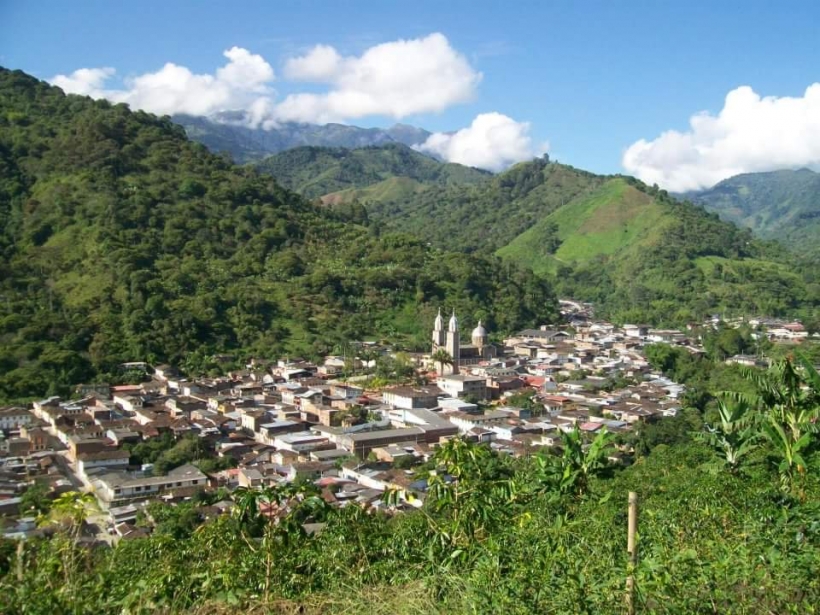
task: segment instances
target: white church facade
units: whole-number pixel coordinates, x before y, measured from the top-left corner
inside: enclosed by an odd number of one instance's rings
[[[449,370],[451,374],[458,374],[461,367],[467,367],[494,358],[496,354],[496,348],[488,342],[488,334],[480,320],[471,333],[471,344],[461,344],[458,320],[454,311],[451,317],[445,332],[443,318],[440,310],[435,320],[432,335],[432,355],[442,349],[446,351],[452,359],[453,363]]]

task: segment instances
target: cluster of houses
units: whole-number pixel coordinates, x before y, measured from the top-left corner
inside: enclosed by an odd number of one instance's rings
[[[562,431],[627,433],[638,425],[676,415],[684,387],[652,372],[641,350],[647,344],[662,340],[701,353],[696,341],[685,332],[591,321],[576,310],[569,313],[573,325],[564,330],[544,327],[522,331],[487,351],[486,332],[468,347],[466,364],[460,365],[457,357],[445,371],[432,353],[412,355],[418,370],[414,383],[371,389],[366,376],[341,380],[337,374],[350,360],[329,356],[322,365],[298,359],[250,362],[245,369],[214,378],[184,379],[170,366],[156,366],[149,382],[123,386],[89,385],[78,388],[83,397],[71,401],[53,397],[22,407],[0,409],[0,428],[6,436],[0,444],[0,515],[17,515],[22,491],[36,479],[46,480],[54,492],[83,488],[92,492],[120,535],[135,535],[134,521],[144,502],[186,500],[202,489],[274,486],[298,480],[313,481],[329,505],[381,507],[386,489],[399,493],[400,507],[418,507],[425,499],[426,482],[415,478],[412,467],[429,459],[438,445],[452,437],[463,437],[515,456],[560,444]],[[186,463],[161,475],[148,466],[135,466],[127,446],[163,437],[177,441],[186,437],[200,439],[212,458],[224,460],[219,471],[204,472],[194,463]],[[627,448],[612,457],[617,463],[630,454]],[[220,511],[229,510],[230,502],[223,502]]]

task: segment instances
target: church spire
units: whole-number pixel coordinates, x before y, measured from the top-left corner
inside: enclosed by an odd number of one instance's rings
[[[458,321],[455,314],[455,313],[454,309],[453,312],[449,322],[449,331],[452,332],[458,332]]]

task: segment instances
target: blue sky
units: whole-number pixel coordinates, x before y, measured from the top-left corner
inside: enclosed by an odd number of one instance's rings
[[[117,71],[106,87],[123,89],[122,79],[158,71],[169,61],[196,74],[211,74],[226,62],[222,52],[236,46],[263,57],[277,75],[269,84],[276,102],[298,93],[320,94],[333,88],[326,83],[306,83],[286,78],[285,62],[322,44],[332,46],[341,57],[359,57],[375,45],[442,34],[449,46],[481,79],[471,84],[469,97],[456,92],[441,110],[411,112],[397,119],[438,132],[468,128],[480,114],[498,113],[517,123],[529,122],[526,148],[522,143],[523,133],[507,125],[511,158],[524,148],[536,151],[546,141],[552,158],[598,172],[634,172],[648,180],[655,178],[675,189],[702,186],[729,172],[819,164],[820,153],[785,142],[773,154],[761,150],[772,134],[816,134],[819,107],[802,99],[807,88],[820,79],[820,2],[615,2],[359,2],[212,2],[208,1],[74,2],[6,0],[0,4],[0,64],[48,79],[83,68],[113,67]],[[783,112],[769,113],[748,96],[739,120],[718,122],[690,135],[689,117],[703,110],[718,115],[729,92],[746,85],[761,96],[798,99],[796,105],[774,105]],[[355,117],[331,117],[359,126],[391,125],[397,118],[378,113]],[[456,158],[475,143],[467,133],[461,144],[442,137],[438,153]],[[774,125],[752,139],[763,116]],[[681,139],[658,139],[669,129],[683,132]],[[641,138],[647,141],[626,158],[624,152]],[[780,126],[799,114],[804,124]]]

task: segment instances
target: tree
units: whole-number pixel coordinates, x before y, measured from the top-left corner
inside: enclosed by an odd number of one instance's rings
[[[588,487],[589,480],[607,468],[607,457],[613,445],[613,437],[604,427],[600,430],[589,446],[585,446],[582,433],[576,425],[571,432],[560,431],[562,452],[560,457],[547,454],[540,454],[535,457],[542,487],[548,490],[556,489],[560,494],[584,495]]]
[[[44,515],[48,513],[51,507],[51,499],[49,498],[50,490],[49,486],[45,482],[37,481],[26,490],[21,497],[19,509],[22,515],[33,513],[37,515]]]
[[[447,350],[442,348],[438,348],[431,356],[431,360],[439,364],[439,374],[442,375],[444,374],[444,366],[447,365],[452,366],[454,362],[453,358]]]

